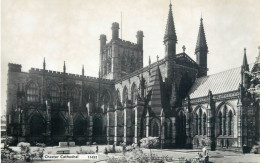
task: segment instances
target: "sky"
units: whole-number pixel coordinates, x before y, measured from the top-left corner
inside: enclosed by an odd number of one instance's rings
[[[66,71],[70,73],[80,74],[83,63],[84,64],[86,76],[98,76],[99,58],[99,38],[100,34],[105,34],[110,41],[112,35],[111,26],[113,22],[118,22],[122,28],[122,38],[136,43],[136,32],[141,29],[144,33],[144,66],[148,65],[148,57],[151,56],[152,62],[156,61],[156,56],[164,58],[164,49],[163,40],[169,7],[170,0],[2,0],[1,9],[1,17],[2,21],[1,34],[1,111],[5,110],[6,104],[6,92],[8,63],[16,63],[22,65],[22,71],[27,72],[31,67],[38,68],[42,68],[43,57],[46,57],[46,69],[57,71],[62,71],[63,63],[66,60]],[[194,52],[198,33],[201,15],[203,16],[204,27],[209,50],[208,57],[208,61],[209,75],[232,68],[241,66],[244,50],[244,48],[247,48],[248,63],[253,63],[259,53],[258,47],[260,46],[260,0],[254,0],[172,0],[174,21],[178,40],[177,49],[177,53],[182,52],[182,46],[185,45],[187,54],[195,60]],[[122,11],[122,25],[120,17]]]

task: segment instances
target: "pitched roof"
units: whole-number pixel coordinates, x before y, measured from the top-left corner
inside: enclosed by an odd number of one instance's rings
[[[208,50],[208,48],[205,35],[203,23],[203,19],[201,17],[201,20],[199,30],[197,41],[196,48],[195,47],[195,52],[196,52],[202,48],[203,49]]]
[[[237,67],[239,68],[235,68],[225,71],[215,74],[199,78],[197,78],[191,89],[189,93],[191,99],[196,98],[203,97],[208,95],[208,91],[211,90],[213,95],[227,92],[234,91],[238,90],[240,82],[241,82],[241,67]],[[250,67],[252,67],[252,64],[250,64]]]
[[[184,52],[182,53],[176,54],[176,63],[183,65],[189,66],[190,67],[198,67],[198,64]]]
[[[162,102],[166,101],[164,99],[164,94],[163,83],[159,66],[157,66],[157,68],[153,71],[156,71],[151,73],[155,75],[153,75],[151,76],[151,80],[150,80],[152,88],[151,105],[152,110],[155,114],[159,114],[161,113],[161,109],[164,107],[164,103]]]
[[[176,35],[174,23],[172,11],[172,4],[169,5],[169,10],[167,22],[166,27],[164,38],[164,41],[169,40],[167,39],[172,39],[176,41],[177,41],[177,35]]]

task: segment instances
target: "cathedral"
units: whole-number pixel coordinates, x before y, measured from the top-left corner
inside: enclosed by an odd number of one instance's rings
[[[260,70],[260,56],[254,64],[247,63],[246,49],[244,50],[243,63],[238,67],[211,75],[207,75],[208,67],[207,63],[208,47],[202,19],[201,17],[195,50],[196,62],[184,52],[176,53],[177,38],[172,11],[172,7],[170,3],[165,33],[163,37],[163,42],[165,47],[164,58],[152,63],[149,58],[149,65],[143,68],[143,31],[136,31],[137,42],[133,43],[119,38],[119,26],[117,22],[112,23],[112,39],[108,42],[105,34],[100,35],[100,65],[98,78],[84,75],[84,66],[81,74],[71,74],[66,71],[66,63],[64,61],[63,72],[59,72],[46,69],[46,63],[44,58],[42,69],[32,68],[27,72],[21,72],[22,65],[9,63],[7,93],[7,135],[17,137],[17,142],[26,141],[31,143],[42,142],[48,145],[58,145],[58,142],[73,141],[78,145],[84,145],[95,142],[99,144],[119,144],[123,142],[127,144],[140,143],[140,139],[151,136],[158,137],[162,148],[200,148],[205,145],[217,150],[242,151],[243,146],[252,147],[260,138],[260,119],[259,104],[256,97],[247,90],[255,85],[247,72],[255,72]]]

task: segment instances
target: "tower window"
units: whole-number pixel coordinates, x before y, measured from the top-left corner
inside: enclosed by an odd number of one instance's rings
[[[27,101],[32,102],[38,102],[39,100],[39,90],[38,86],[34,83],[32,83],[28,86],[27,93]]]
[[[59,103],[60,98],[60,94],[59,89],[57,86],[53,85],[54,86],[51,86],[50,90],[51,102],[54,103]]]

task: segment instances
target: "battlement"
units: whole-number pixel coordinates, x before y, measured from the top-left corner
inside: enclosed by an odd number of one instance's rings
[[[87,76],[83,76],[78,74],[66,73],[55,71],[49,70],[45,70],[37,68],[31,68],[29,71],[29,73],[37,74],[41,74],[42,76],[42,74],[50,76],[58,77],[62,77],[66,76],[64,77],[68,78],[82,80],[82,79],[85,80],[90,80],[95,81],[100,80],[104,82],[113,82],[112,80],[99,78],[95,77]]]
[[[22,65],[20,64],[8,63],[8,71],[11,72],[21,72]]]
[[[131,48],[135,48],[135,49],[139,48],[139,45],[136,43],[131,42],[126,40],[119,39],[118,43],[120,44],[118,45],[127,46]]]
[[[132,48],[138,50],[139,49],[139,45],[136,43],[131,42],[129,41],[118,39],[119,40],[114,40],[116,44],[126,47]],[[111,47],[112,45],[112,41],[108,42],[104,47],[105,48]]]

